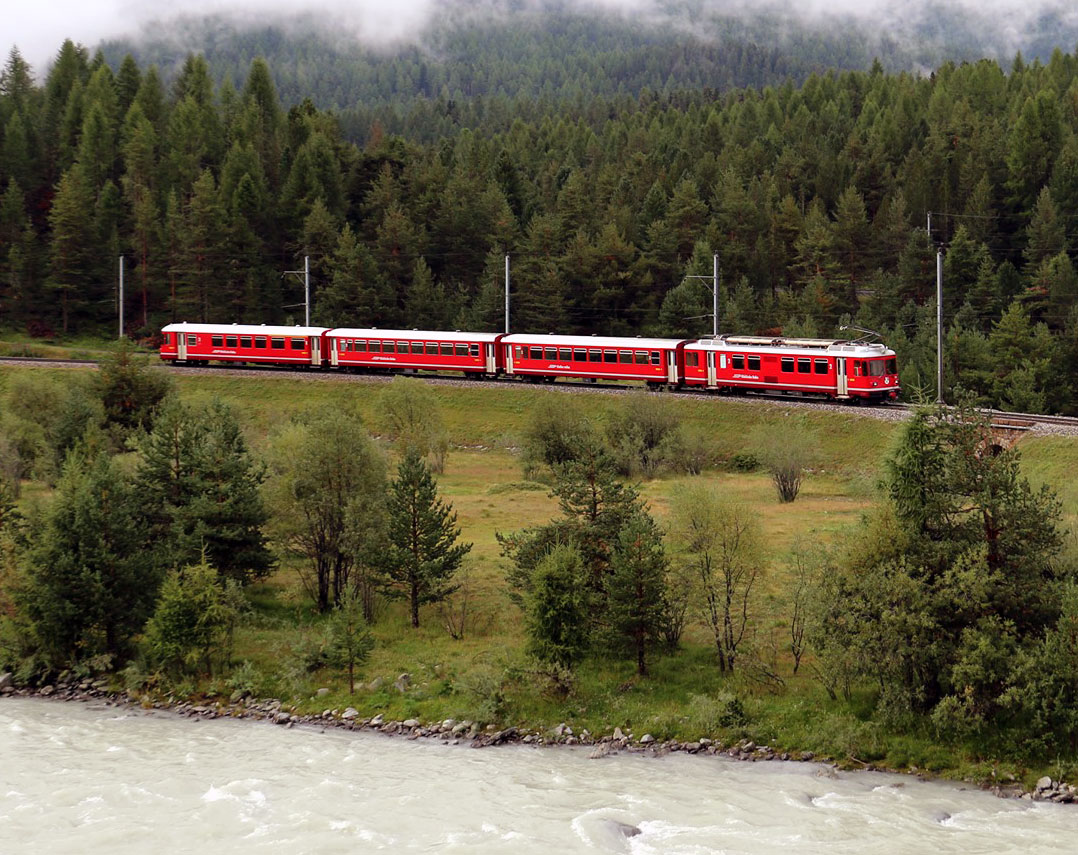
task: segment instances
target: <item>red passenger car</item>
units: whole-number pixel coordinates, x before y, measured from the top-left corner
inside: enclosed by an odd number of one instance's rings
[[[500,345],[505,371],[508,375],[553,380],[559,377],[590,379],[643,380],[653,386],[678,384],[682,366],[682,355],[687,342],[681,340],[608,337],[513,334],[501,338]]]
[[[898,397],[900,389],[895,352],[881,344],[821,339],[772,338],[753,336],[720,336],[713,339],[703,339],[685,346],[684,384],[722,391],[766,391],[854,400],[892,400]]]
[[[331,330],[326,335],[328,361],[333,367],[394,370],[459,371],[474,375],[496,376],[501,370],[497,343],[503,336],[492,333],[338,328]]]
[[[164,327],[160,355],[163,360],[184,364],[218,361],[241,364],[248,363],[321,366],[323,357],[323,336],[330,330],[320,327],[204,324],[196,323],[174,323]]]

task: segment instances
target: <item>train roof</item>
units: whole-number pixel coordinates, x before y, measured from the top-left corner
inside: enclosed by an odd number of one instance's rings
[[[493,342],[497,340],[500,334],[481,332],[411,330],[400,330],[369,328],[336,328],[329,331],[331,337],[379,339],[414,340],[425,340],[455,342]]]
[[[803,354],[829,354],[854,356],[866,358],[870,357],[895,356],[894,351],[879,342],[862,342],[845,340],[756,336],[721,335],[717,337],[701,338],[687,348],[703,350],[735,350],[743,352],[754,351],[763,353],[780,351],[785,352],[797,352]]]
[[[330,328],[318,327],[235,324],[207,324],[187,322],[180,322],[166,325],[162,328],[163,332],[203,333],[214,334],[253,335],[286,336],[320,336]]]
[[[513,334],[503,337],[502,342],[508,344],[526,344],[575,347],[580,348],[656,349],[674,349],[686,340],[680,339],[667,339],[632,337],[573,336],[545,334]]]

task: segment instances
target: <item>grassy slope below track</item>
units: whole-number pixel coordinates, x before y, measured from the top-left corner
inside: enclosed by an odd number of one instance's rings
[[[437,607],[424,609],[421,629],[413,631],[400,604],[385,605],[373,630],[378,644],[361,677],[367,684],[380,676],[386,685],[374,691],[362,686],[350,697],[343,674],[325,669],[310,674],[303,666],[304,655],[319,645],[323,632],[292,567],[284,566],[272,579],[249,590],[255,610],[237,635],[237,661],[247,663],[230,677],[187,690],[224,694],[239,686],[292,702],[303,712],[354,706],[365,716],[381,712],[388,718],[470,719],[542,729],[567,721],[576,732],[609,733],[616,726],[662,738],[747,738],[783,749],[809,750],[839,759],[978,777],[989,767],[976,763],[966,750],[938,746],[932,738],[890,734],[868,719],[870,698],[851,706],[832,702],[813,678],[810,660],[794,676],[787,650],[791,579],[786,561],[792,545],[816,538],[834,542],[856,528],[863,513],[875,502],[879,467],[896,437],[897,426],[853,410],[846,414],[717,399],[671,398],[671,403],[689,429],[707,431],[721,460],[749,450],[761,431],[810,430],[815,441],[813,467],[795,504],[779,505],[767,475],[717,470],[698,476],[756,509],[765,534],[769,560],[762,574],[755,617],[757,646],[771,650],[786,687],[771,693],[742,677],[724,678],[716,669],[706,633],[694,618],[677,654],[656,656],[651,678],[637,679],[631,662],[595,658],[581,666],[574,692],[565,700],[542,692],[525,659],[519,611],[509,601],[495,533],[545,522],[557,512],[544,486],[523,479],[516,451],[530,413],[543,396],[575,394],[551,389],[477,384],[473,387],[434,386],[454,447],[439,487],[458,511],[464,538],[474,544],[468,571],[469,623],[464,639],[454,642],[445,631]],[[235,408],[255,450],[265,448],[275,428],[306,407],[355,407],[376,432],[376,405],[383,383],[312,381],[269,375],[242,377],[223,375],[176,375],[180,396],[195,405],[219,397]],[[1078,516],[1078,492],[1069,476],[1078,460],[1078,440],[1054,437],[1023,440],[1026,468],[1034,480],[1059,490],[1069,520]],[[708,706],[695,698],[725,690],[735,691],[743,699],[749,722],[742,727],[717,731],[707,725]],[[641,485],[658,518],[665,519],[671,494],[686,477],[665,477]],[[578,393],[596,421],[603,421],[622,396]],[[15,370],[38,370],[65,376],[66,370],[0,367],[0,395]],[[393,688],[393,679],[407,671],[414,685],[404,695]],[[321,686],[331,689],[328,697],[314,698]],[[1014,770],[1033,776],[1042,770]]]

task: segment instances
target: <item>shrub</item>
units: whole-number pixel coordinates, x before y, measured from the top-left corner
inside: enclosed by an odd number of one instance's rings
[[[713,734],[727,728],[741,728],[749,722],[741,701],[736,694],[726,690],[721,690],[713,695],[693,695],[690,700],[689,707],[690,720],[701,729],[701,734]]]

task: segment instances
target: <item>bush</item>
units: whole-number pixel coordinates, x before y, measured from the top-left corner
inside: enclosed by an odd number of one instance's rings
[[[444,472],[449,448],[448,436],[434,392],[423,382],[413,378],[396,377],[383,391],[379,399],[379,417],[382,427],[395,440],[402,458],[412,451],[426,460],[431,470],[437,474]]]
[[[677,468],[676,462],[684,457],[685,441],[681,434],[680,420],[673,402],[662,396],[644,392],[629,394],[623,406],[613,412],[607,428],[607,437],[612,455],[620,473],[628,477],[642,476],[650,478],[665,469]]]
[[[766,433],[758,439],[756,454],[763,465],[770,473],[780,501],[784,503],[793,502],[798,496],[804,472],[810,457],[811,439],[804,425],[795,422],[780,431],[776,430]]]
[[[741,701],[736,694],[722,689],[714,695],[692,695],[688,708],[690,720],[701,729],[701,734],[714,734],[726,728],[740,728],[748,724],[748,719]]]
[[[533,411],[525,429],[522,441],[522,460],[525,478],[533,479],[552,472],[556,467],[578,460],[582,450],[591,446],[595,441],[594,430],[575,399],[562,395],[544,396]]]
[[[751,452],[741,452],[732,456],[728,462],[728,467],[733,471],[746,473],[756,471],[761,467],[761,463],[757,455]]]

